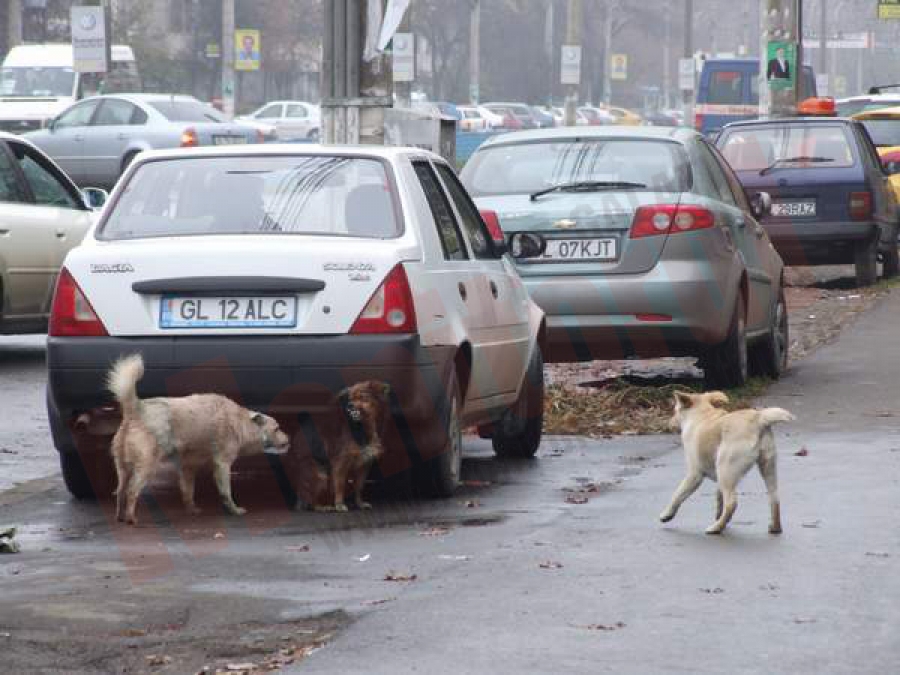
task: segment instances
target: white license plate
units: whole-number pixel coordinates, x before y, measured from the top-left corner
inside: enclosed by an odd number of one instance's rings
[[[244,136],[235,136],[213,135],[212,139],[214,145],[244,144],[248,141]]]
[[[193,297],[163,296],[160,301],[159,326],[164,329],[251,328],[291,328],[297,325],[297,298],[288,296],[237,297]]]
[[[788,201],[772,202],[771,215],[774,217],[812,217],[816,216],[816,200],[806,200],[802,201]]]
[[[543,260],[572,260],[576,261],[587,260],[598,261],[615,260],[617,256],[617,240],[613,238],[579,238],[577,239],[548,239],[546,250],[543,256]]]

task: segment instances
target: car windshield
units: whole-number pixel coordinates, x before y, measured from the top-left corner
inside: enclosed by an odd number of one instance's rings
[[[879,147],[900,146],[900,116],[892,119],[877,119],[863,120],[862,123],[868,132],[874,144]]]
[[[4,67],[0,72],[0,95],[8,97],[43,97],[47,96],[66,97],[73,96],[75,76],[73,69],[66,67]]]
[[[208,122],[221,123],[228,120],[214,108],[199,101],[169,100],[161,100],[159,101],[151,101],[150,105],[163,115],[168,120],[174,122]]]
[[[576,183],[627,183],[644,185],[643,190],[658,192],[684,192],[690,189],[691,175],[687,156],[680,144],[667,141],[622,139],[565,139],[489,147],[476,152],[464,170],[463,177],[469,191],[475,196],[510,194],[532,194],[555,186]]]
[[[826,168],[854,166],[854,159],[847,134],[843,126],[833,125],[806,126],[797,124],[791,125],[738,129],[724,133],[718,144],[723,154],[734,169],[740,171],[763,170],[776,165],[784,169],[807,168],[811,163],[809,158],[818,158],[814,165]]]
[[[149,162],[138,168],[115,204],[100,233],[102,239],[132,239],[167,236],[235,234],[308,234],[373,238],[395,238],[402,231],[385,165],[379,160],[336,156],[239,156],[168,159]]]

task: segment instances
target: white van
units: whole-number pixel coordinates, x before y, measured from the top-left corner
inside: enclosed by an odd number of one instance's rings
[[[8,53],[0,69],[0,130],[21,133],[41,128],[51,119],[76,100],[95,93],[140,92],[140,82],[132,49],[124,45],[113,45],[111,49],[111,71],[105,74],[80,74],[73,70],[73,51],[70,43],[57,44],[31,44],[15,46]]]

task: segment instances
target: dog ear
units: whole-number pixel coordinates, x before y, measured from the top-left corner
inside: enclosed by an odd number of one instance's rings
[[[261,427],[265,425],[265,415],[257,411],[249,411],[249,417],[252,422],[257,425]]]
[[[714,391],[712,392],[708,392],[705,396],[706,400],[712,405],[724,405],[728,403],[729,399],[727,395],[723,392],[719,391]]]
[[[690,408],[693,404],[693,399],[692,395],[685,392],[677,391],[674,394],[674,399],[675,403],[683,408]]]

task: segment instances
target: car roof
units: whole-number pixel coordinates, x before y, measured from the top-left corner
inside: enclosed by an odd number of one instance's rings
[[[700,134],[692,129],[684,127],[610,127],[562,127],[521,131],[506,133],[490,138],[483,143],[482,147],[515,143],[523,143],[549,140],[607,138],[667,140],[682,143],[694,138],[699,138]]]
[[[152,160],[189,158],[193,157],[250,156],[304,156],[308,155],[362,157],[368,157],[390,161],[411,156],[427,156],[432,159],[443,160],[440,156],[427,150],[415,147],[362,145],[327,145],[284,143],[257,144],[218,146],[205,146],[190,148],[176,148],[144,151],[136,158],[135,163]]]
[[[796,125],[819,125],[824,126],[837,124],[848,125],[853,124],[854,120],[842,117],[792,117],[792,118],[756,119],[737,121],[726,124],[722,129],[723,132],[730,129],[744,127],[760,127],[773,126]]]
[[[851,116],[852,119],[862,120],[881,119],[883,118],[888,119],[900,118],[900,106],[891,106],[893,107],[888,107],[870,110],[862,111]]]

